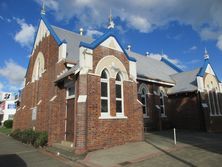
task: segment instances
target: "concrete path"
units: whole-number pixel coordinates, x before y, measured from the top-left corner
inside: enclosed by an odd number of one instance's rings
[[[173,137],[173,133],[170,131],[164,131],[166,132],[161,132],[145,134],[145,142],[130,143],[120,146],[118,146],[107,149],[90,152],[86,157],[81,163],[91,167],[115,167],[126,166],[130,167],[165,166],[221,166],[222,162],[222,134],[214,134],[195,132],[178,132],[177,145],[174,145]]]
[[[54,156],[40,149],[36,149],[31,146],[23,144],[20,142],[15,140],[10,137],[0,133],[0,166],[3,167],[66,167],[75,166],[73,162],[66,160],[64,160],[59,157]]]

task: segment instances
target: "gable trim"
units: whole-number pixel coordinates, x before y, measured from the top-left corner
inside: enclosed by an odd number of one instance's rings
[[[50,33],[53,37],[59,46],[63,43],[66,43],[65,39],[64,41],[61,41],[60,39],[51,26],[45,16],[41,14],[41,18],[45,24],[48,29]]]
[[[203,67],[201,67],[199,73],[198,72],[197,76],[204,77],[204,76],[206,72],[206,70],[208,66],[209,64],[212,69],[214,73],[216,78],[218,81],[219,83],[220,81],[217,76],[213,68],[210,63],[209,59],[205,59]]]
[[[166,58],[162,57],[160,61],[165,63],[165,64],[169,66],[173,69],[178,72],[183,72],[183,70],[168,60]]]
[[[94,49],[107,39],[110,37],[113,37],[117,42],[120,47],[125,55],[126,55],[127,59],[131,61],[136,62],[136,59],[132,57],[129,56],[121,44],[119,39],[116,33],[113,29],[109,29],[106,33],[101,36],[96,40],[89,44],[90,43],[80,42],[80,43],[79,47],[83,47],[88,48],[93,50]]]

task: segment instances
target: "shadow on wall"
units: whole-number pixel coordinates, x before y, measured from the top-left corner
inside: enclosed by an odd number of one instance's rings
[[[0,155],[0,166],[5,167],[27,167],[27,165],[24,160],[17,155],[15,154],[9,154],[7,155]]]

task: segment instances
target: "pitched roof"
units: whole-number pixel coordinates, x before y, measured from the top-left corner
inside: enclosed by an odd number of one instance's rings
[[[58,82],[65,79],[67,77],[71,75],[76,73],[79,68],[79,65],[76,65],[72,67],[72,68],[67,71],[66,71],[57,77],[57,79],[53,82]]]
[[[74,32],[70,31],[54,26],[52,26],[53,29],[60,39],[60,40],[64,41],[65,40],[67,44],[67,58],[65,58],[69,61],[76,62],[78,62],[79,58],[79,46],[80,42],[92,42],[93,40],[92,38],[84,36],[81,36],[81,35]]]
[[[179,73],[172,75],[171,76],[176,83],[177,84],[173,87],[169,89],[168,90],[168,94],[173,94],[185,92],[192,92],[198,90],[197,83],[197,76],[200,70],[200,68],[198,68],[196,69],[191,71]]]
[[[171,83],[175,83],[173,79],[169,76],[176,73],[177,73],[177,71],[168,65],[161,61],[155,59],[148,56],[144,56],[137,53],[131,51],[127,51],[130,56],[135,58],[137,61],[137,74],[139,77],[151,79],[159,81],[162,81]]]

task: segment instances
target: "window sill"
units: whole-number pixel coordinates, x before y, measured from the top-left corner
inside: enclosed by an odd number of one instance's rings
[[[222,117],[222,115],[221,114],[215,115],[210,114],[210,117]]]
[[[75,98],[75,95],[70,96],[66,97],[67,101],[69,99],[71,99]]]
[[[99,119],[128,119],[128,117],[126,116],[112,116],[108,115],[106,116],[100,116]]]

